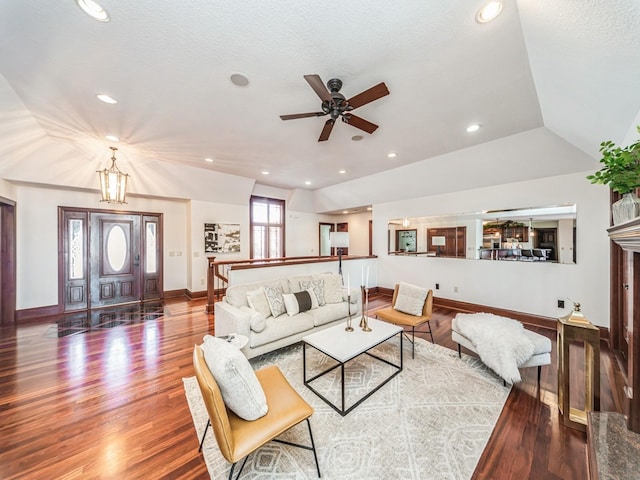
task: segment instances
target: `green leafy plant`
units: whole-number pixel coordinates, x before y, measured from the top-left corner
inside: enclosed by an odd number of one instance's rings
[[[629,193],[634,191],[640,187],[640,141],[626,147],[618,147],[611,141],[606,141],[601,143],[600,150],[602,157],[600,161],[604,166],[598,171],[593,174],[586,177],[593,184],[600,184],[609,185],[610,189],[621,194]],[[640,125],[636,128],[640,133]]]

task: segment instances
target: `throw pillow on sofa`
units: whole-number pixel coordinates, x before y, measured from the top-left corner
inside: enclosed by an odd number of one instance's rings
[[[319,306],[325,305],[324,282],[322,279],[315,279],[317,280],[303,281],[300,282],[301,288],[304,290],[311,288],[314,292]]]
[[[301,286],[301,282],[305,281],[309,281],[313,280],[312,275],[298,275],[296,276],[292,276],[288,278],[289,287],[291,292],[298,292],[305,289]]]
[[[209,335],[205,335],[203,344],[201,345],[206,363],[217,383],[226,406],[241,418],[250,421],[255,420],[265,415],[268,410],[265,394],[248,360],[240,350],[226,341]]]
[[[311,309],[315,309],[319,308],[319,305],[318,300],[313,289],[309,288],[304,291],[308,292],[311,300]]]
[[[296,315],[296,314],[310,310],[312,307],[312,302],[311,297],[308,291],[303,291],[290,294],[283,294],[284,302],[286,309],[287,314],[290,316]]]
[[[264,286],[257,289],[247,292],[247,301],[250,307],[258,312],[260,312],[265,318],[271,315],[271,312],[268,300],[265,294]]]
[[[270,309],[271,314],[274,318],[279,316],[286,312],[283,296],[283,291],[282,287],[278,286],[265,286],[264,291],[267,298]]]
[[[338,274],[324,274],[320,276],[324,282],[324,292],[325,302],[328,304],[342,303],[343,299],[342,276]]]

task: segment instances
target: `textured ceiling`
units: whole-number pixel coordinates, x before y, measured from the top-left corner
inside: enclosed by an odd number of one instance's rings
[[[369,0],[310,2],[228,2],[197,0],[100,1],[112,17],[109,23],[96,22],[83,13],[73,1],[20,0],[0,3],[0,72],[31,115],[51,138],[68,140],[87,158],[106,155],[108,134],[116,135],[132,163],[153,160],[214,170],[254,179],[275,187],[319,189],[544,126],[593,156],[601,139],[624,135],[640,109],[639,64],[639,2],[630,0],[591,1],[505,0],[503,13],[492,23],[480,25],[473,19],[484,1]],[[380,82],[385,82],[391,94],[354,112],[379,126],[372,136],[339,121],[327,142],[316,142],[326,118],[308,118],[283,122],[278,115],[319,111],[320,100],[304,80],[304,74],[319,74],[324,81],[337,77],[343,81],[342,93],[348,98]],[[233,86],[228,77],[238,71],[250,78],[248,87]],[[107,93],[119,101],[115,106],[96,101],[96,93]],[[483,127],[472,135],[464,131],[473,122]],[[363,134],[363,141],[351,141],[352,135]],[[392,161],[386,157],[389,151],[399,154]],[[600,69],[618,69],[613,76]]]

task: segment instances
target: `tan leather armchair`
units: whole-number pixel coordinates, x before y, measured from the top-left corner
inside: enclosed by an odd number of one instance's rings
[[[232,478],[237,461],[244,459],[236,478],[240,476],[249,455],[270,441],[275,441],[313,451],[319,478],[320,471],[309,419],[314,410],[291,386],[277,366],[269,366],[256,371],[256,375],[264,391],[268,406],[268,413],[257,420],[249,421],[243,420],[227,409],[218,386],[206,363],[202,349],[196,344],[193,354],[193,362],[196,376],[209,417],[200,445],[200,452],[209,426],[213,428],[217,443],[224,458],[232,464],[228,479]],[[300,445],[274,438],[306,419],[312,446]]]
[[[412,358],[415,358],[415,333],[430,333],[432,342],[435,344],[430,322],[432,316],[433,302],[433,291],[429,290],[420,316],[415,316],[395,310],[394,308],[398,294],[399,284],[396,283],[391,306],[380,310],[376,312],[376,317],[393,324],[405,327],[411,327],[412,337],[409,339],[412,344]],[[415,329],[417,327],[426,323],[430,329],[427,331],[420,331]],[[405,331],[405,336],[407,336]]]

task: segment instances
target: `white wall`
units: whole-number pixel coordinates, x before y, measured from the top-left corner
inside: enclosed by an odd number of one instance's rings
[[[392,288],[395,282],[402,280],[434,288],[436,281],[441,285],[438,296],[552,317],[568,313],[556,308],[556,299],[579,301],[587,317],[597,325],[608,326],[609,290],[608,224],[609,218],[608,187],[588,184],[586,172],[485,188],[374,205],[373,212],[347,215],[322,215],[287,210],[287,251],[289,255],[313,255],[318,246],[318,222],[349,222],[350,254],[365,256],[368,252],[368,219],[373,218],[373,249],[379,260],[370,262],[370,285]],[[387,255],[387,222],[392,219],[485,210],[548,205],[562,203],[577,203],[577,265],[481,261],[440,258],[418,258]],[[99,203],[97,192],[59,190],[15,184],[15,199],[17,203],[17,306],[19,310],[57,304],[57,261],[58,206],[109,209],[108,205]],[[241,227],[241,252],[237,258],[248,258],[248,205],[234,205],[201,201],[160,200],[130,196],[126,210],[162,213],[164,221],[164,290],[188,289],[192,291],[205,290],[201,282],[206,276],[207,260],[204,254],[203,223],[239,223]],[[345,261],[343,267],[353,285],[359,282],[361,265]]]
[[[436,296],[545,316],[554,318],[569,313],[570,301],[565,302],[565,310],[557,308],[557,299],[579,301],[588,319],[600,326],[609,327],[609,242],[606,229],[609,225],[608,188],[591,184],[584,178],[590,171],[448,194],[422,197],[404,201],[375,204],[373,208],[374,232],[374,254],[378,255],[377,275],[380,286],[391,288],[399,280],[435,288],[435,283],[440,283],[440,290],[434,292]],[[577,203],[577,264],[484,261],[448,258],[391,256],[386,254],[387,240],[386,224],[390,219],[461,213],[484,210],[517,208],[560,204]]]
[[[189,248],[188,252],[189,262],[188,282],[186,288],[193,292],[206,290],[206,283],[208,264],[208,256],[215,256],[217,261],[245,259],[249,257],[249,207],[248,202],[244,205],[236,205],[198,201],[189,201],[190,215],[188,220],[191,230],[189,238]],[[212,254],[204,252],[204,223],[219,223],[240,224],[241,245],[239,253],[218,253]]]

